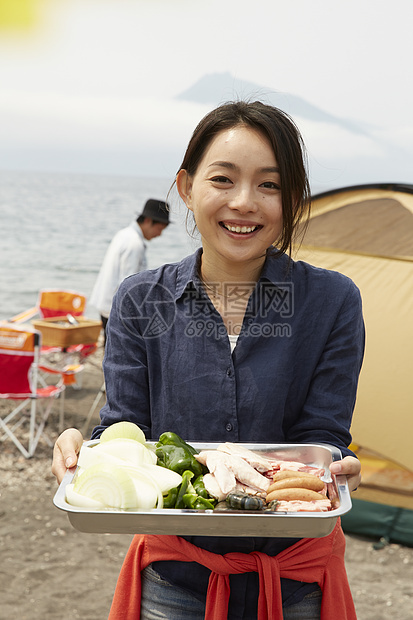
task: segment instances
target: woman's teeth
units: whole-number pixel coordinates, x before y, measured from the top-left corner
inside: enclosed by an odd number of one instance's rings
[[[239,233],[250,233],[257,229],[259,227],[255,226],[236,226],[228,225],[224,224],[224,227],[228,230],[232,232]]]

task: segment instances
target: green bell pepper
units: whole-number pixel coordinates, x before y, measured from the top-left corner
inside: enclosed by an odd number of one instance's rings
[[[206,488],[205,487],[203,479],[203,475],[201,475],[197,477],[193,483],[194,488],[197,494],[202,497],[208,500],[212,500]]]
[[[191,470],[187,470],[182,473],[182,481],[178,491],[177,499],[175,504],[175,508],[180,509],[186,508],[183,499],[184,495],[189,494],[196,495],[196,493],[191,482],[192,477],[193,478],[194,474]]]
[[[194,475],[192,471],[187,470],[182,473],[182,482],[179,487],[171,489],[165,497],[164,495],[164,508],[173,508],[180,509],[189,508],[195,510],[214,510],[215,500],[211,498],[209,499],[200,495],[192,482]],[[199,480],[197,486],[199,489]]]
[[[199,495],[191,493],[187,493],[183,495],[183,502],[185,507],[196,510],[209,510],[207,509],[214,510],[214,504],[210,501]]]
[[[172,432],[165,432],[160,436],[155,450],[158,460],[158,464],[179,473],[182,477],[182,483],[177,487],[170,490],[168,494],[164,497],[164,507],[181,509],[188,508],[196,510],[202,510],[213,509],[216,501],[211,497],[205,487],[203,480],[203,474],[207,472],[207,468],[199,463],[194,456],[199,452],[183,440],[176,434]]]
[[[175,487],[175,488],[170,489],[167,495],[163,497],[163,507],[166,508],[175,508],[175,505],[177,500],[179,487]]]
[[[162,445],[157,447],[155,451],[158,459],[158,464],[178,473],[182,475],[185,470],[191,470],[193,457],[186,451],[183,448],[171,445]]]
[[[170,432],[165,432],[159,436],[158,445],[160,444],[169,445],[173,445],[182,447],[187,450],[193,455],[198,454],[198,451],[187,443],[180,437],[176,433]]]
[[[156,444],[156,454],[158,458],[158,464],[166,467],[181,474],[186,470],[192,471],[197,478],[208,470],[197,461],[193,453],[193,449],[176,435],[173,433],[165,433],[160,436],[161,441]]]

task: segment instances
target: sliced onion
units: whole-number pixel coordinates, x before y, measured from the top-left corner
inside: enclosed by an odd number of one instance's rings
[[[140,468],[126,466],[124,469],[131,477],[135,485],[135,489],[137,497],[137,503],[136,508],[146,510],[148,510],[156,507],[161,508],[163,507],[163,495],[160,487],[154,477],[149,474],[145,467]]]
[[[79,493],[74,490],[74,485],[75,484],[71,483],[67,485],[65,490],[66,494],[66,501],[71,505],[79,507],[86,508],[93,510],[101,510],[105,508],[104,504],[97,501]]]
[[[145,442],[145,446],[148,450],[151,455],[153,463],[154,464],[156,465],[158,459],[156,453],[156,447],[155,445],[148,442]]]
[[[131,465],[135,465],[139,466],[145,463],[153,464],[153,458],[149,450],[142,444],[136,441],[124,438],[118,438],[99,444],[92,448],[92,450],[113,456]]]
[[[116,465],[124,465],[125,461],[114,456],[106,452],[101,451],[97,449],[97,445],[92,447],[84,445],[83,444],[79,452],[78,461],[78,467],[81,468],[77,471],[80,473],[92,466],[101,464],[110,463]]]
[[[162,493],[167,493],[169,490],[178,486],[182,483],[182,476],[176,472],[161,466],[149,464],[142,465],[142,467],[147,473],[151,475],[161,489]]]
[[[90,467],[83,472],[75,481],[73,490],[81,495],[83,495],[110,508],[122,509],[126,510],[136,508],[137,504],[137,498],[134,481],[124,468],[108,463],[104,465],[99,464]]]
[[[123,510],[163,508],[163,494],[182,483],[182,476],[173,471],[155,464],[157,459],[154,447],[150,444],[143,443],[123,437],[113,438],[92,446],[83,445],[79,453],[77,473],[67,492],[67,500],[69,504],[96,510],[108,508],[125,509]]]
[[[106,442],[115,439],[123,438],[133,440],[143,444],[145,443],[146,439],[144,434],[140,427],[135,424],[131,422],[126,421],[122,421],[113,424],[106,428],[102,433],[100,438],[100,442]]]

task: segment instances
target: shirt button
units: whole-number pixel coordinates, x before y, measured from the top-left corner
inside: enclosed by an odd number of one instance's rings
[[[230,377],[232,376],[232,369],[230,368],[228,368],[226,372],[227,376]]]
[[[227,423],[225,429],[226,427],[226,431],[230,432],[233,428],[232,424],[231,423]]]

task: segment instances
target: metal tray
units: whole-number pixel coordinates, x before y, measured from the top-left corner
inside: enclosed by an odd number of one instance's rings
[[[333,476],[332,490],[338,497],[339,503],[338,507],[328,512],[311,513],[307,512],[288,513],[284,512],[264,512],[233,510],[217,511],[198,511],[186,509],[155,509],[147,511],[118,511],[114,510],[94,511],[72,506],[65,501],[65,488],[72,480],[74,474],[67,472],[54,497],[54,505],[67,513],[71,525],[80,531],[90,533],[114,533],[201,536],[217,536],[294,537],[322,537],[331,533],[339,517],[351,510],[351,498],[345,476]],[[326,468],[334,461],[342,459],[341,452],[335,447],[325,444],[254,444],[244,443],[243,446],[268,457],[283,460],[303,462],[308,465]],[[219,443],[210,443],[188,442],[197,449],[216,449]]]

